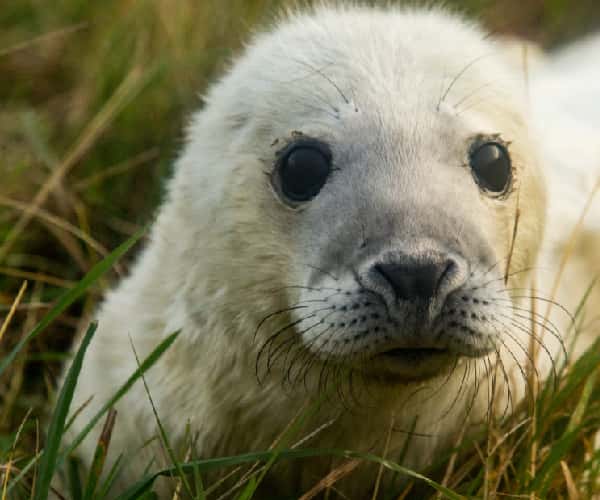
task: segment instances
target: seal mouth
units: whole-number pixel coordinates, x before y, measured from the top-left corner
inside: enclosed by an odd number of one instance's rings
[[[414,347],[416,348],[407,347],[405,348],[394,348],[380,353],[380,355],[389,359],[407,362],[420,362],[431,358],[445,356],[449,355],[450,353],[449,349],[439,348],[424,348]]]
[[[439,348],[395,348],[383,352],[382,355],[394,357],[411,356],[415,356],[419,357],[440,354],[445,354],[449,353],[449,349]]]
[[[367,370],[380,376],[392,383],[404,383],[419,382],[442,375],[457,361],[458,356],[448,348],[440,347],[396,346],[377,353],[374,359],[374,363]]]

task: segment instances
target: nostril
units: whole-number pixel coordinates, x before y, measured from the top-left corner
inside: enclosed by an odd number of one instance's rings
[[[436,261],[405,263],[376,264],[375,269],[389,284],[392,288],[397,298],[401,300],[431,300],[436,294],[441,284],[452,272],[456,265],[453,260],[449,259]]]

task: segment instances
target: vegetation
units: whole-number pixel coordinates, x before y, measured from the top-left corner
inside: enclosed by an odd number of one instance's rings
[[[80,478],[57,443],[69,423],[66,414],[85,348],[81,349],[61,391],[57,394],[57,377],[75,331],[87,331],[87,340],[93,336],[94,326],[88,327],[94,307],[109,283],[125,272],[133,251],[126,253],[160,201],[162,184],[179,147],[187,114],[202,103],[198,94],[224,67],[254,27],[268,21],[284,0],[53,0],[11,0],[0,7],[0,321],[0,498],[61,498],[110,498],[111,474],[101,480],[102,458],[115,420],[108,406],[98,418],[106,421],[94,468]],[[597,384],[598,350],[596,346],[575,364],[561,367],[556,389],[541,384],[535,404],[525,405],[507,421],[494,424],[478,443],[469,443],[443,459],[433,474],[445,487],[433,485],[443,496],[492,498],[502,494],[525,498],[589,498],[599,491],[600,455],[592,448],[595,431],[600,425],[600,390]],[[600,4],[592,0],[520,0],[459,0],[451,2],[482,18],[493,31],[527,36],[549,46],[600,26]],[[303,453],[338,456],[343,467],[352,461],[375,461],[391,471],[404,472],[399,466],[374,456],[357,455],[341,450],[292,450],[282,447],[259,454],[191,462],[184,455],[173,454],[173,468],[164,474],[185,475],[182,496],[189,486],[198,498],[217,498],[200,480],[203,469],[239,467],[249,472],[235,494],[250,499],[265,470],[277,459],[292,460]],[[73,473],[65,490],[50,492],[50,477],[59,465]],[[123,498],[147,498],[154,477],[144,477]],[[136,380],[167,349],[172,336],[131,374]],[[386,498],[410,496],[419,480],[414,474],[404,491],[383,492]],[[114,397],[119,398],[128,388],[123,387]]]

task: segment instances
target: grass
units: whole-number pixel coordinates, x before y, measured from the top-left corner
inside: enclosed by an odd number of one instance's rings
[[[187,114],[202,103],[198,95],[223,68],[254,26],[266,20],[284,0],[106,0],[100,3],[81,0],[21,0],[3,3],[0,13],[0,139],[0,477],[0,500],[52,497],[49,480],[59,465],[70,478],[61,494],[66,498],[110,498],[110,485],[118,469],[101,478],[106,447],[110,445],[111,406],[169,346],[173,336],[155,350],[95,418],[94,423],[107,418],[92,472],[82,472],[68,458],[68,450],[58,449],[78,363],[57,395],[57,377],[74,333],[87,330],[94,307],[108,285],[125,272],[133,252],[129,252],[160,201],[162,182],[179,147]],[[444,496],[493,498],[502,493],[524,498],[590,498],[597,490],[600,461],[592,442],[600,422],[600,389],[597,382],[598,345],[576,362],[560,367],[556,389],[541,383],[535,405],[525,405],[506,421],[494,423],[480,441],[464,443],[432,468],[430,486]],[[600,5],[592,0],[500,1],[466,0],[451,2],[482,18],[492,30],[527,36],[550,46],[599,26]],[[300,424],[270,450],[245,456],[195,460],[176,450],[166,476],[188,475],[181,491],[193,490],[198,498],[216,498],[216,488],[202,483],[202,473],[209,469],[237,470],[241,484],[234,494],[251,499],[265,471],[277,460],[292,460],[302,455],[331,455],[340,466],[319,486],[323,488],[364,460],[378,463],[388,472],[412,473],[379,457],[353,454],[344,450],[300,450],[291,446],[303,433]],[[147,498],[155,476],[141,477],[124,498]],[[399,491],[381,492],[386,499],[414,493],[421,479],[414,475]],[[581,284],[582,301],[588,284]],[[84,362],[84,349],[75,355]]]

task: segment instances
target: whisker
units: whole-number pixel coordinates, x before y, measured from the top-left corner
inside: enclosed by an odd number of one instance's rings
[[[341,293],[343,291],[339,288],[327,287],[312,287],[301,285],[289,285],[281,287],[274,289],[266,290],[265,292],[273,293],[277,293],[284,290],[289,289],[300,289],[319,292],[326,291],[332,291],[337,293]]]
[[[532,338],[544,351],[547,355],[551,362],[552,369],[553,375],[553,383],[556,390],[558,382],[558,374],[556,368],[556,361],[545,344],[527,327],[518,323],[507,316],[503,316],[510,320],[514,327],[518,328],[518,329]],[[530,360],[532,368],[535,370],[538,380],[542,380],[537,370],[536,365],[532,358],[531,359],[529,354],[527,355]],[[509,335],[516,342],[517,342],[515,338]],[[505,328],[509,326],[504,324]],[[519,347],[523,348],[520,344]],[[526,350],[529,353],[529,349]]]
[[[465,65],[455,76],[448,85],[438,101],[436,108],[436,111],[440,112],[440,107],[446,98],[453,87],[462,76],[475,64],[484,58],[489,57],[493,55],[493,53],[489,53],[478,56]]]
[[[302,264],[325,275],[332,278],[335,282],[339,281],[339,278],[334,275],[334,274],[319,267],[315,266],[311,264]]]
[[[525,372],[518,359],[511,349],[507,346],[504,340],[500,339],[500,343],[509,354],[515,362],[516,366],[521,374],[524,382],[527,389],[527,394],[529,398],[534,394],[533,389],[530,385],[530,381]]]
[[[334,328],[329,325],[322,331],[315,336],[306,346],[302,346],[298,353],[288,364],[287,357],[286,358],[285,364],[289,366],[289,367],[286,373],[286,379],[292,384],[291,374],[295,365],[299,358],[304,357],[304,358],[308,357],[317,358],[311,350],[311,349],[320,338]],[[322,324],[324,320],[321,320],[318,324]],[[306,331],[301,333],[306,333]]]
[[[291,59],[298,64],[306,67],[312,70],[316,74],[320,76],[332,86],[338,93],[346,104],[350,104],[351,101],[349,100],[338,85],[327,75],[320,69],[311,65],[308,62],[296,59]]]
[[[472,362],[468,361],[465,363],[465,367],[458,390],[450,405],[445,409],[440,418],[438,422],[446,418],[455,406],[460,398],[464,385],[465,380],[468,375],[470,368],[471,363]]]
[[[519,311],[529,315],[518,314],[518,312],[514,312],[513,316],[532,322],[550,334],[559,344],[561,348],[562,354],[567,361],[568,357],[568,353],[562,336],[559,329],[550,320],[546,321],[541,314],[531,310],[512,305],[502,305],[496,305],[499,309]],[[496,301],[492,298],[492,302]]]
[[[525,307],[521,307],[516,305],[501,305],[497,306],[503,309],[509,309],[527,314],[543,322],[547,323],[558,336],[562,338],[560,334],[560,329],[550,319],[546,320],[544,316],[540,313],[534,310]],[[524,319],[530,319],[529,317]],[[491,300],[494,301],[494,299]]]
[[[530,272],[539,268],[535,267],[529,267],[521,269],[512,271],[505,275],[500,277],[497,277],[488,281],[468,289],[469,290],[477,290],[482,289],[487,287],[493,283],[500,281],[504,282],[507,278],[523,273]],[[500,292],[504,290],[509,290],[506,288],[498,290],[492,290],[495,292]]]
[[[262,319],[258,324],[253,336],[253,341],[255,341],[257,336],[258,332],[265,322],[274,317],[281,314],[295,310],[308,308],[311,306],[299,305],[288,307],[274,312],[269,314]]]
[[[480,385],[477,367],[477,361],[473,361],[474,383],[474,388],[472,396],[470,401],[467,407],[466,415],[465,416],[465,420],[469,419],[472,411],[475,404],[475,401],[479,392]]]
[[[504,327],[503,334],[509,337],[523,352],[529,362],[530,366],[534,371],[538,379],[541,380],[541,378],[536,364],[529,351],[519,340],[511,331],[510,325],[503,322],[499,320],[495,320]],[[517,323],[512,322],[512,326],[529,335],[531,334],[528,329]],[[554,361],[553,357],[550,354],[550,359],[553,363]]]
[[[492,390],[490,387],[490,378],[492,377],[491,372],[491,366],[489,363],[489,357],[484,357],[482,361],[485,371],[485,379],[487,382],[486,386],[487,392],[487,400],[486,419],[488,422],[488,426],[491,419],[491,415],[493,408],[492,409],[493,401],[493,395]]]
[[[502,336],[505,331],[508,327],[500,321],[497,321],[491,324],[496,333],[496,338],[511,356],[520,372],[524,380],[528,383],[528,378],[525,373],[525,372],[518,359],[514,353],[503,340]],[[529,353],[525,350],[524,350],[526,357]],[[503,327],[502,331],[499,326]]]
[[[532,398],[535,393],[531,384],[531,381],[527,374],[525,370],[519,361],[517,357],[510,347],[506,343],[504,340],[500,340],[500,342],[504,348],[510,355],[514,361],[525,384],[526,390],[527,388],[526,395],[527,397]],[[518,347],[522,350],[528,360],[533,368],[532,368],[536,374],[538,373],[536,367],[532,364],[531,359],[527,350],[521,345],[516,342]]]
[[[328,311],[326,310],[332,311],[320,319],[315,323],[311,325],[303,330],[299,332],[295,332],[291,338],[284,341],[272,351],[269,351],[269,356],[267,364],[268,370],[277,359],[277,354],[283,346],[290,342],[297,342],[301,339],[303,335],[324,322],[330,315],[335,313],[335,309],[329,307],[316,310],[310,315],[304,318],[303,320],[311,319],[317,316],[319,312]],[[287,356],[285,362],[287,365]]]
[[[514,313],[514,317],[529,321],[533,323],[543,329],[543,331],[548,332],[559,344],[561,349],[561,353],[566,363],[568,360],[568,353],[564,342],[558,331],[553,330],[547,325],[542,323],[538,320],[531,316],[527,316],[516,313]],[[541,337],[538,342],[542,343]],[[533,330],[531,335],[533,335],[537,338],[538,337],[533,334]]]
[[[514,403],[512,397],[512,389],[509,376],[507,372],[499,350],[497,346],[495,346],[496,355],[500,365],[503,375],[506,386],[507,392],[507,400],[501,419],[504,419],[508,413],[510,408],[511,412],[514,408]]]
[[[308,361],[305,365],[305,372],[303,376],[304,382],[306,385],[306,378],[312,365],[319,359],[317,355],[313,355]],[[325,339],[325,343],[329,343],[329,342],[333,337],[335,335],[340,331],[339,328],[335,328],[332,332],[330,332],[326,340]]]
[[[265,349],[269,348],[270,349],[270,345],[274,342],[277,337],[287,330],[294,327],[303,321],[315,316],[313,314],[296,320],[288,324],[276,332],[272,335],[263,343],[259,349],[256,360],[255,367],[256,373],[260,383],[259,370],[259,364]],[[267,374],[269,370],[269,362],[267,362]],[[270,356],[270,351],[269,352],[269,358]]]
[[[571,324],[575,324],[575,319],[571,313],[562,305],[554,300],[543,297],[531,295],[521,295],[517,296],[513,296],[513,298],[518,299],[524,299],[537,300],[551,304],[556,307],[560,309],[570,320]],[[525,288],[515,288],[513,289],[509,288],[504,289],[509,292],[516,290],[528,290]],[[510,299],[497,298],[496,300],[509,301],[513,301]]]

